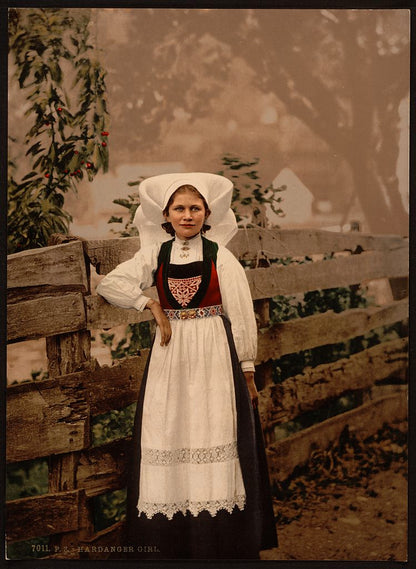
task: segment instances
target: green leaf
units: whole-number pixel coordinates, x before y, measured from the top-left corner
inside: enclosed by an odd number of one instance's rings
[[[30,61],[26,61],[21,70],[21,72],[18,79],[20,88],[23,88],[25,80],[26,80],[30,73],[31,69],[31,63]]]
[[[113,203],[120,205],[128,209],[130,208],[132,204],[131,203],[129,200],[122,198],[118,198],[114,200],[113,199]]]
[[[61,84],[62,78],[62,71],[59,65],[56,61],[52,60],[49,65],[49,69],[52,80],[58,83],[59,84]]]
[[[31,178],[37,174],[37,172],[35,171],[33,171],[23,177],[22,180],[23,181],[27,180]]]
[[[27,150],[25,156],[26,154],[26,156],[30,154],[35,155],[44,150],[41,146],[41,142],[39,141],[38,141]]]

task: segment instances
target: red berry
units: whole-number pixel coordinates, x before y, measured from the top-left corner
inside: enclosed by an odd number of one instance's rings
[[[102,143],[103,148],[104,147],[108,146],[107,145],[107,144],[104,140]]]
[[[75,149],[74,154],[78,155],[80,153],[76,150]]]
[[[84,164],[86,162],[83,160],[82,159],[81,164]]]
[[[59,106],[57,109],[58,112],[61,112],[62,110],[61,106],[60,108]]]
[[[71,177],[75,175],[75,173],[73,172],[71,173],[70,174]]]
[[[49,172],[48,174],[47,172],[45,175],[46,178],[49,178],[50,176]]]
[[[108,136],[109,134],[109,132],[107,131],[102,131],[101,134],[103,136]]]
[[[69,170],[67,169],[65,169],[64,172],[66,174],[68,174]]]
[[[89,169],[92,167],[92,164],[89,162],[86,163],[86,168]]]
[[[46,120],[44,124],[46,125],[44,126],[48,126],[51,124],[47,121]]]

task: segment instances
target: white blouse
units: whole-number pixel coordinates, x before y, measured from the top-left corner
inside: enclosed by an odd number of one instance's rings
[[[251,295],[244,269],[230,251],[223,246],[219,246],[217,257],[217,270],[223,306],[225,314],[231,323],[232,331],[237,353],[243,371],[254,371],[254,362],[257,351],[257,328],[253,308]],[[144,310],[149,297],[143,294],[143,290],[152,286],[157,265],[160,244],[141,248],[131,259],[120,264],[112,271],[106,275],[97,287],[97,292],[112,304],[124,308],[135,308],[139,311]],[[176,237],[172,247],[171,262],[175,264],[184,264],[203,260],[202,239],[199,233],[197,236],[189,240],[188,256],[184,257],[181,249],[183,242]]]

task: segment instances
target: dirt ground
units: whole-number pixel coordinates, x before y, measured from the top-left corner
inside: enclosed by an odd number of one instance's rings
[[[407,424],[402,423],[386,427],[375,436],[363,442],[358,441],[345,432],[337,446],[324,452],[315,452],[308,464],[277,489],[278,498],[274,502],[279,542],[278,548],[261,552],[261,560],[333,560],[366,561],[406,561],[407,554]]]

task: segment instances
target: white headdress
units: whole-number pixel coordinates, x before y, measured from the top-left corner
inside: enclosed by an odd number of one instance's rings
[[[134,219],[134,223],[138,229],[142,247],[156,242],[161,243],[172,238],[161,226],[165,221],[162,213],[166,206],[171,195],[182,185],[189,184],[195,187],[205,199],[211,212],[207,222],[211,227],[207,235],[209,239],[224,245],[234,236],[238,229],[235,216],[230,207],[232,197],[233,183],[229,179],[216,174],[195,172],[197,173],[183,173],[163,174],[145,179],[139,186],[140,205],[137,210]]]

